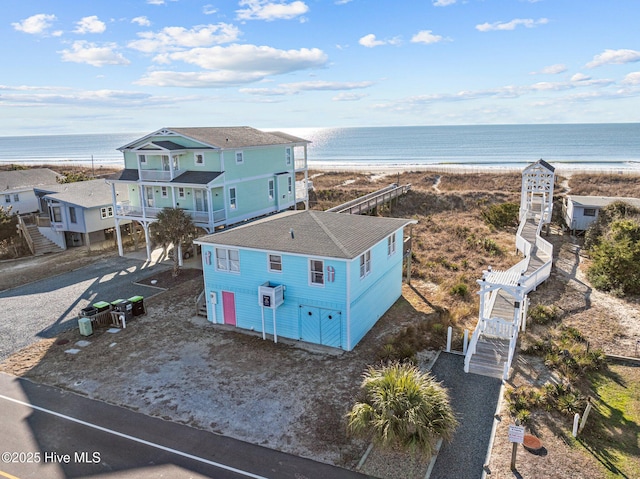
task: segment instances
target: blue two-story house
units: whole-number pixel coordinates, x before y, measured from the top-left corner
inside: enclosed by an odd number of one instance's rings
[[[349,350],[353,349],[378,320],[401,295],[404,235],[405,225],[416,224],[415,220],[354,215],[307,210],[286,212],[199,238],[195,242],[201,246],[208,320],[213,323],[226,324],[272,336],[274,340],[282,337]]]
[[[308,208],[308,195],[307,140],[280,132],[265,132],[249,127],[195,127],[191,128],[163,128],[119,148],[124,154],[125,168],[119,178],[111,181],[116,225],[125,220],[138,222],[144,230],[147,246],[147,253],[150,258],[149,226],[156,220],[157,213],[164,207],[182,208],[191,216],[196,227],[209,234],[219,227],[231,225],[250,219],[291,208],[302,202]],[[126,184],[128,196],[117,198],[115,185]],[[119,254],[123,255],[122,240],[118,236]]]

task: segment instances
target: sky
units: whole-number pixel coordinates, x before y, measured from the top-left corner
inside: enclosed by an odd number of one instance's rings
[[[4,61],[0,79],[0,136],[44,134],[149,132],[165,127],[249,125],[261,129],[366,126],[640,122],[640,3],[636,0],[241,0],[0,0],[5,8],[0,25],[0,52]]]

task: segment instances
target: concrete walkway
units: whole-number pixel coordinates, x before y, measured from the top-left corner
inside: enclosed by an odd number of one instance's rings
[[[460,424],[451,442],[443,444],[429,479],[479,479],[482,475],[483,467],[489,445],[495,411],[499,398],[501,380],[496,378],[467,373],[463,371],[464,355],[441,352],[430,372],[448,389],[454,411]]]

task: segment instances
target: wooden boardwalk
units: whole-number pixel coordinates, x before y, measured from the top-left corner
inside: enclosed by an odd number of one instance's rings
[[[379,190],[360,197],[327,210],[325,211],[332,212],[354,214],[368,214],[378,208],[407,193],[410,190],[411,184],[403,185],[393,184]]]

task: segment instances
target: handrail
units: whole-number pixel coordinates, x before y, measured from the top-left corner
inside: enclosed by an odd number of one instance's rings
[[[20,215],[16,215],[18,219],[18,227],[22,233],[25,240],[32,254],[35,255],[36,253],[34,244],[30,234],[26,225],[23,219]]]
[[[396,184],[393,184],[374,192],[349,201],[335,207],[331,208],[325,211],[331,212],[355,214],[360,214],[364,211],[368,211],[382,204],[384,204],[399,196],[404,195],[410,189],[411,185],[409,184],[400,186]]]

